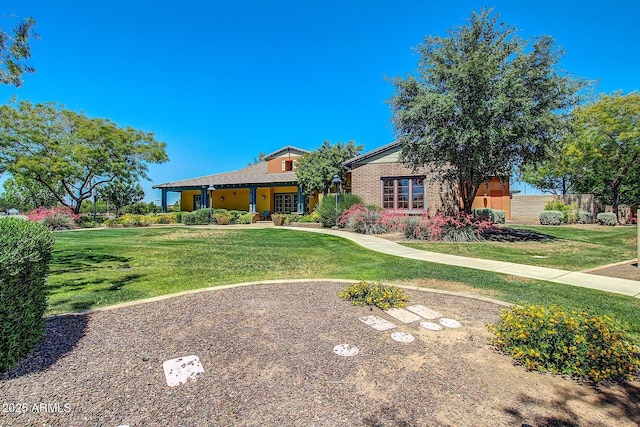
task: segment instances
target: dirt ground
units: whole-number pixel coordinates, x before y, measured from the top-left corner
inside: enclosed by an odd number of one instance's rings
[[[416,323],[404,324],[377,309],[354,306],[336,296],[345,284],[321,282],[308,282],[248,286],[209,291],[84,315],[50,318],[45,340],[17,370],[0,376],[0,394],[3,406],[0,416],[1,426],[127,425],[132,426],[572,426],[638,426],[640,422],[640,383],[593,386],[561,377],[529,372],[489,347],[486,324],[497,321],[500,308],[496,303],[441,293],[409,291],[409,305],[421,304],[461,323],[461,328],[430,331]],[[167,386],[162,367],[165,360],[197,354],[205,370],[196,380],[177,387]],[[358,319],[373,314],[393,322],[398,327],[386,332],[376,331]],[[352,357],[341,357],[332,350],[341,343],[358,347],[359,353]],[[407,332],[416,338],[413,343],[399,343],[390,338],[393,331]]]

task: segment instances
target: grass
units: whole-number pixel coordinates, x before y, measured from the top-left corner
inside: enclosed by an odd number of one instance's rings
[[[627,324],[631,333],[640,340],[640,299],[581,288],[463,268],[447,266],[395,257],[372,252],[338,237],[282,229],[222,230],[171,227],[147,229],[117,229],[55,233],[56,241],[48,284],[50,314],[82,310],[193,289],[257,280],[303,278],[335,278],[421,284],[428,278],[428,286],[468,290],[480,294],[487,294],[505,301],[528,304],[557,304],[576,309],[589,308],[598,313],[607,314]]]
[[[636,227],[619,226],[615,227],[589,226],[513,226],[517,228],[530,230],[547,235],[554,240],[543,242],[492,242],[466,243],[450,243],[436,242],[404,243],[410,247],[428,251],[531,265],[575,271],[578,271],[637,258]]]

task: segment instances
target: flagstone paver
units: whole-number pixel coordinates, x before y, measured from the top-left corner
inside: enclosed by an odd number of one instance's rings
[[[428,330],[435,331],[439,331],[443,329],[444,328],[440,325],[432,322],[425,321],[420,323],[420,326]]]
[[[204,373],[204,369],[198,357],[194,355],[168,360],[163,363],[164,372],[167,383],[171,388],[186,383],[189,379],[196,380],[197,376]]]
[[[359,351],[358,347],[348,344],[339,344],[334,347],[333,350],[337,355],[345,357],[351,357],[356,355],[360,352]]]
[[[375,329],[379,331],[384,331],[395,328],[396,325],[383,318],[373,315],[368,316],[360,317],[359,320]]]
[[[385,313],[404,323],[412,323],[423,319],[419,316],[404,309],[398,308],[391,308],[385,311]]]
[[[459,328],[462,326],[461,323],[456,320],[448,318],[441,318],[440,320],[439,318],[439,323],[444,326],[450,328]]]
[[[426,307],[422,305],[413,305],[407,307],[407,311],[408,310],[428,320],[436,319],[443,316],[442,314],[436,311]]]
[[[398,331],[391,334],[391,338],[395,341],[403,343],[411,343],[415,340],[414,336],[408,333]]]

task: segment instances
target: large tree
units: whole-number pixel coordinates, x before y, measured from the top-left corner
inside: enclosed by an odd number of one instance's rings
[[[116,217],[118,216],[122,207],[141,201],[144,197],[144,191],[141,185],[137,182],[130,182],[118,179],[117,179],[112,182],[106,184],[98,189],[98,198],[109,203],[110,206],[114,208]]]
[[[0,173],[7,172],[16,177],[20,177],[40,183],[63,205],[71,207],[75,213],[79,213],[82,201],[92,196],[94,190],[106,183],[119,179],[136,182],[139,178],[147,178],[148,164],[168,161],[164,143],[156,141],[153,134],[128,127],[123,129],[107,119],[89,118],[82,114],[66,110],[54,103],[34,104],[22,100],[17,106],[8,105],[0,106]]]
[[[26,60],[31,57],[31,51],[30,40],[38,37],[34,30],[36,22],[31,18],[26,18],[19,23],[15,29],[10,33],[5,32],[0,26],[0,83],[13,85],[17,87],[21,86],[22,82],[22,75],[25,73],[32,73],[36,70],[27,64]]]
[[[514,27],[498,21],[498,15],[487,9],[472,14],[467,25],[453,28],[446,37],[430,36],[416,49],[420,55],[416,76],[392,79],[397,93],[389,100],[392,110],[392,119],[397,140],[403,144],[402,159],[406,165],[416,169],[426,166],[434,170],[433,179],[458,187],[464,210],[469,212],[480,185],[494,177],[506,182],[522,164],[534,164],[547,158],[548,149],[562,139],[567,128],[564,114],[578,102],[577,93],[584,83],[556,69],[563,52],[556,48],[552,38],[545,35],[527,42],[519,37]]]
[[[10,209],[17,209],[22,212],[27,212],[39,207],[50,207],[57,204],[57,200],[46,187],[35,181],[26,179],[23,177],[11,177],[3,183],[4,190],[0,195],[0,211],[6,211]]]
[[[297,179],[304,191],[308,194],[314,192],[325,194],[329,192],[335,175],[338,175],[343,182],[345,182],[347,172],[347,168],[343,165],[344,162],[358,155],[362,151],[363,146],[356,146],[354,141],[343,143],[339,142],[333,145],[329,141],[325,141],[322,146],[311,152],[305,154],[297,161],[296,174]]]
[[[593,193],[601,203],[612,205],[617,217],[619,203],[640,204],[640,93],[634,92],[624,95],[619,91],[609,95],[602,95],[598,101],[576,109],[573,114],[573,133],[569,142],[575,149],[566,155],[573,159],[573,172],[578,192]]]

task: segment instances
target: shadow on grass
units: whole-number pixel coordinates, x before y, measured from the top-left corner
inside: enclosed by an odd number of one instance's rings
[[[635,425],[640,425],[640,386],[636,383],[621,382],[595,386],[585,385],[579,388],[571,387],[559,387],[554,396],[536,396],[521,394],[519,398],[520,403],[515,407],[504,408],[504,411],[515,418],[522,427],[534,426],[563,427],[571,427],[583,425],[587,422],[596,423],[591,425],[607,427],[606,417],[593,417],[587,418],[576,412],[575,402],[581,402],[603,415],[607,414],[609,418],[628,421]],[[521,408],[529,408],[535,416],[529,417],[521,412]],[[598,424],[595,419],[603,419],[602,423]]]
[[[46,328],[45,333],[42,339],[32,352],[21,361],[17,367],[10,371],[0,375],[0,380],[15,378],[34,373],[43,371],[50,367],[72,351],[85,334],[89,319],[87,315],[65,315],[61,316],[51,317],[46,320]]]
[[[485,230],[482,234],[485,239],[489,241],[510,242],[529,242],[533,241],[538,242],[544,242],[558,240],[555,236],[545,234],[530,230],[507,227],[502,227],[498,228],[492,228]]]
[[[101,266],[104,264],[109,264],[119,268],[129,268],[129,263],[132,258],[101,253],[71,252],[65,251],[61,254],[54,254],[51,264],[51,272],[55,274],[60,274],[84,271]]]

